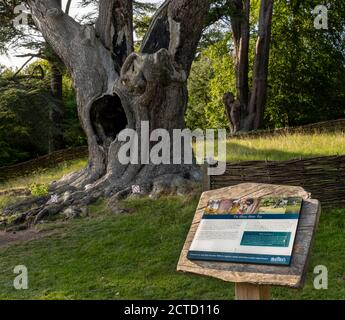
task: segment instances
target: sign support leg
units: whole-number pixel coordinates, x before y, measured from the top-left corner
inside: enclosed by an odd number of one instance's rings
[[[270,298],[270,286],[264,285],[258,285],[246,283],[236,283],[235,286],[235,299],[238,300],[269,300]]]

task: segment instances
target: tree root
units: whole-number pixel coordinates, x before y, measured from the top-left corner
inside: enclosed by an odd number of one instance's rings
[[[189,175],[186,179],[186,173],[175,173],[163,174],[155,177],[156,172],[150,168],[138,168],[126,176],[130,180],[117,179],[114,181],[111,176],[105,175],[100,179],[94,180],[85,170],[66,176],[59,181],[52,184],[49,190],[49,195],[42,197],[28,199],[15,204],[4,209],[0,216],[10,218],[5,222],[1,223],[7,227],[11,227],[14,225],[22,225],[28,227],[35,225],[48,218],[61,213],[67,215],[68,209],[84,210],[87,206],[95,202],[100,198],[104,198],[108,199],[108,208],[114,206],[118,201],[131,196],[147,196],[156,199],[162,196],[173,195],[186,195],[193,192],[192,181],[198,180]],[[137,184],[140,188],[140,194],[133,194],[132,186]],[[85,179],[81,184],[81,179]],[[90,184],[85,183],[94,181]]]

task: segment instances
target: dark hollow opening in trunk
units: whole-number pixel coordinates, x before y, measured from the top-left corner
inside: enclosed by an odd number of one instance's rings
[[[95,101],[92,106],[90,111],[91,121],[94,130],[97,136],[98,142],[100,144],[109,144],[114,141],[118,133],[127,127],[128,121],[120,99],[117,95],[111,96],[112,95],[107,95]]]

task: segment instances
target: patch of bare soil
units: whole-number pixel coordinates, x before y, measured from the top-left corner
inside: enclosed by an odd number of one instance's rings
[[[28,230],[14,231],[10,232],[0,231],[0,248],[6,247],[11,245],[25,242],[36,239],[42,238],[51,235],[56,232],[51,230],[47,231],[32,229],[26,229]]]

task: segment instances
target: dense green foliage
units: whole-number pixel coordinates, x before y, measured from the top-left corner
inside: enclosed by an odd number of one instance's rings
[[[64,114],[64,120],[62,125],[63,133],[65,144],[67,148],[79,146],[87,144],[85,135],[81,127],[78,116],[76,100],[71,78],[66,74],[65,74],[63,78],[63,92]]]
[[[48,144],[46,136],[49,131],[48,115],[49,109],[54,103],[47,93],[46,87],[37,84],[37,81],[27,81],[26,84],[2,79],[0,91],[1,98],[0,103],[0,142],[1,146],[0,151],[0,166],[18,161],[22,161],[34,157],[38,154],[43,154],[47,152]]]
[[[328,15],[328,30],[317,30],[314,26],[315,15],[311,14],[312,9],[319,5],[319,1],[282,1],[275,1],[272,29],[272,41],[269,68],[269,79],[268,98],[265,115],[265,127],[295,126],[325,120],[341,118],[345,116],[345,4],[341,1],[330,1],[330,9]],[[212,128],[227,127],[222,97],[227,90],[236,92],[234,64],[232,54],[233,45],[229,29],[218,29],[213,34],[219,38],[219,32],[223,32],[221,39],[210,44],[202,50],[193,65],[189,82],[190,101],[186,116],[187,127]],[[252,1],[251,25],[255,26],[257,22],[257,1]],[[252,59],[255,46],[256,27],[251,30],[252,35],[249,58]],[[250,71],[254,62],[250,60]]]
[[[291,1],[291,5],[286,5],[285,1],[277,1],[275,5],[269,78],[269,95],[266,116],[266,124],[275,127],[301,125],[325,120],[341,118],[345,116],[345,29],[345,5],[343,1],[328,1],[330,5],[328,16],[328,30],[317,30],[314,26],[314,15],[310,14],[311,9],[319,5],[320,1]]]
[[[13,72],[8,70],[3,73],[0,78],[0,165],[6,165],[27,160],[36,156],[46,154],[48,150],[49,133],[52,127],[49,117],[49,111],[55,107],[55,99],[51,96],[49,87],[50,77],[49,69],[46,62],[40,61],[32,64],[17,78],[13,80]],[[75,97],[71,84],[71,80],[66,75],[63,82],[64,88],[64,97],[65,113],[63,131],[67,146],[76,146],[85,144],[85,139],[77,117]],[[46,76],[42,79],[37,79],[32,73],[36,65],[41,65]]]
[[[200,53],[199,57],[195,60],[189,80],[189,107],[186,113],[186,123],[189,128],[227,128],[227,123],[222,100],[223,95],[227,91],[235,90],[235,79],[232,73],[234,67],[233,59],[229,53],[229,49],[231,37],[230,33],[226,33],[223,39],[211,45]]]

